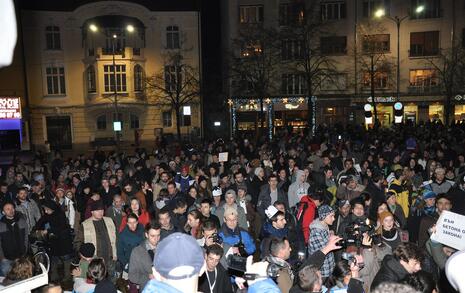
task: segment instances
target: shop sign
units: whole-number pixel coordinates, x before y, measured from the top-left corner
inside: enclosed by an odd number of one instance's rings
[[[21,119],[21,105],[20,98],[18,97],[0,97],[0,119]]]
[[[375,97],[375,103],[395,103],[396,101],[396,97],[390,96],[388,97]],[[373,98],[369,97],[367,98],[367,102],[371,103]]]
[[[459,101],[464,100],[465,100],[465,95],[459,95],[461,94],[455,96],[455,100]]]

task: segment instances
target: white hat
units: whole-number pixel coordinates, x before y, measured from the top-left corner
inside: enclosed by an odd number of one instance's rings
[[[465,259],[465,251],[461,251],[453,254],[447,261],[445,266],[445,270],[447,278],[454,289],[458,290],[460,292],[465,292],[465,279],[462,274],[463,274],[461,270],[463,266]]]
[[[212,194],[214,197],[217,196],[221,196],[222,193],[221,188],[217,187],[214,189],[213,188]]]
[[[278,211],[278,209],[272,205],[270,205],[265,211],[266,216],[267,214],[268,219],[271,219]]]

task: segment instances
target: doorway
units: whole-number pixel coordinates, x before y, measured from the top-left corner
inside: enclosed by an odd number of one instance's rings
[[[46,116],[47,139],[50,144],[51,149],[54,150],[72,149],[72,142],[71,121],[70,116]]]

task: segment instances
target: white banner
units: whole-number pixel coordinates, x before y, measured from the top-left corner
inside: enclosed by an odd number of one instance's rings
[[[438,242],[456,249],[461,250],[465,249],[465,216],[451,212],[447,211],[442,211],[441,215],[436,224],[436,232],[431,235],[431,240]]]

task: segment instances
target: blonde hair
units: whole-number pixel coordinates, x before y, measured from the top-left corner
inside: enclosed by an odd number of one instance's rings
[[[225,208],[224,214],[224,218],[225,218],[230,215],[232,215],[236,217],[238,217],[238,211],[234,208],[230,207],[226,207],[228,208]]]

